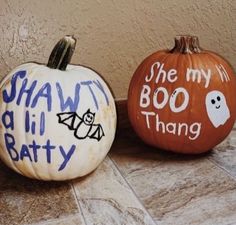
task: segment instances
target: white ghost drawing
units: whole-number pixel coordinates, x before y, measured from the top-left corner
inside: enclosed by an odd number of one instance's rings
[[[215,128],[219,127],[221,125],[225,124],[226,122],[230,117],[230,112],[228,107],[226,101],[224,94],[222,92],[215,90],[210,92],[209,92],[206,97],[205,102],[207,113],[209,118],[211,122]]]

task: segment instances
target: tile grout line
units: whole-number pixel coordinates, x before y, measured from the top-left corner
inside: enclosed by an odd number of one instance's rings
[[[108,153],[107,157],[110,159],[114,166],[117,170],[121,176],[124,180],[125,182],[128,186],[134,195],[137,200],[143,208],[144,210],[151,219],[154,224],[158,225],[155,221],[153,217],[151,215],[147,209],[143,204],[139,198],[138,197],[136,193],[130,184],[123,175],[123,174],[116,163]]]
[[[208,160],[212,163],[218,168],[222,170],[224,172],[235,181],[236,181],[236,177],[232,174],[231,173],[231,172],[224,167],[218,163],[213,159],[211,157],[207,157]]]
[[[77,206],[81,213],[82,217],[83,220],[85,225],[87,225],[87,223],[83,212],[82,207],[80,203],[77,195],[76,192],[75,188],[73,184],[73,181],[70,181],[69,183],[72,189],[72,192],[74,196]]]

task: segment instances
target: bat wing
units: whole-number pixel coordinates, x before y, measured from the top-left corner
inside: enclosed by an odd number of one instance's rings
[[[102,126],[99,124],[94,124],[93,126],[92,124],[92,129],[90,131],[88,136],[90,137],[88,138],[97,139],[95,140],[100,141],[103,136],[105,136]]]
[[[77,125],[81,120],[79,116],[74,112],[65,112],[63,113],[59,113],[57,114],[58,118],[58,122],[65,125],[71,130],[75,130],[77,126]]]

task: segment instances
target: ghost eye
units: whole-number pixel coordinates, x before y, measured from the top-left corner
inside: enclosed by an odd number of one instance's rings
[[[215,100],[213,98],[211,101],[212,104],[215,104]]]
[[[220,96],[217,96],[217,100],[220,101],[221,100]]]

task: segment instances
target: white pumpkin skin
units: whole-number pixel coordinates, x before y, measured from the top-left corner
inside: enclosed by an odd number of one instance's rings
[[[25,176],[42,180],[66,180],[86,175],[95,169],[102,161],[110,149],[114,139],[116,127],[116,112],[114,100],[107,86],[100,76],[92,70],[82,66],[78,66],[68,65],[66,70],[51,69],[46,66],[33,63],[28,63],[20,66],[15,69],[7,76],[3,80],[0,85],[0,114],[1,118],[0,135],[0,159],[17,172]],[[81,122],[81,118],[89,110],[94,116],[92,125],[100,125],[104,134],[99,140],[86,135],[89,131],[88,127]],[[78,116],[74,124],[77,128],[77,133],[85,133],[84,137],[75,136],[76,130],[70,130],[68,126],[59,122],[59,118],[58,113],[68,113],[75,112]],[[17,76],[13,75],[20,71]]]

